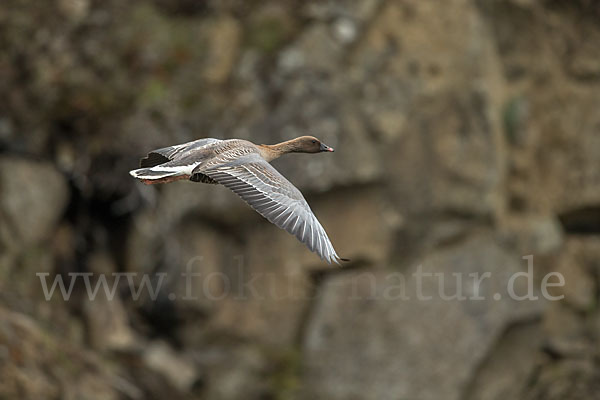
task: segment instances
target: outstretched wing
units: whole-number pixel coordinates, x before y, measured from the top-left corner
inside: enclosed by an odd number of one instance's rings
[[[148,153],[146,157],[140,160],[140,168],[153,167],[173,160],[177,158],[182,158],[187,152],[200,149],[208,145],[221,141],[222,140],[211,138],[205,138],[185,143],[154,150]]]
[[[334,262],[339,264],[340,259],[324,229],[315,216],[300,191],[273,167],[258,155],[249,155],[230,164],[207,170],[200,171],[230,189],[238,195],[260,214],[275,225],[294,235],[312,251],[317,253],[321,259],[325,259],[329,263]]]

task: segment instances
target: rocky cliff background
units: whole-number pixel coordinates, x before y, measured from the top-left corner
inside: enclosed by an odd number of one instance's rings
[[[329,0],[325,1],[175,0],[3,0],[0,11],[0,399],[594,399],[600,394],[600,3],[592,0]],[[340,254],[353,260],[343,268],[327,266],[289,235],[270,225],[225,188],[183,182],[146,188],[127,174],[148,150],[201,137],[244,138],[259,143],[272,143],[311,133],[337,149],[334,154],[296,155],[276,161],[275,166],[303,191]],[[139,289],[141,276],[167,277],[155,299],[145,292],[135,300],[122,280],[112,301],[101,293],[91,301],[80,278],[67,302],[57,294],[46,301],[39,274],[45,273],[50,284],[57,275],[69,283],[69,273],[90,273],[92,285],[103,275],[112,284],[117,273],[130,273]],[[412,272],[418,269],[443,276],[447,294],[458,289],[452,273],[492,273],[482,288],[485,300],[415,299]],[[527,271],[526,255],[533,255],[535,302],[497,298],[514,272]],[[562,301],[546,301],[539,295],[542,276],[553,271],[563,274],[566,285],[552,289]],[[179,276],[190,266],[202,276],[189,287]],[[403,276],[408,299],[396,294]],[[436,294],[436,282],[431,280],[424,285]]]

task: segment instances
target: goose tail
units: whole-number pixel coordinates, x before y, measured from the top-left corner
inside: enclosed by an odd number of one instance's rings
[[[130,175],[146,184],[151,184],[166,183],[182,179],[189,179],[189,175],[179,167],[166,167],[157,166],[149,168],[141,168],[129,171]]]

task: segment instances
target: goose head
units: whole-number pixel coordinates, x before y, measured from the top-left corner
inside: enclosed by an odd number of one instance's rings
[[[311,136],[302,136],[292,140],[292,151],[296,152],[305,153],[333,152],[334,150],[332,147],[328,146],[315,137]]]

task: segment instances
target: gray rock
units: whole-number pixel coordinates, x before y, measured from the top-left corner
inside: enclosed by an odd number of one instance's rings
[[[203,393],[203,398],[216,400],[220,399],[241,398],[254,400],[264,398],[268,388],[264,375],[268,367],[267,361],[263,353],[256,347],[249,345],[229,343],[225,345],[214,344],[210,346],[206,346],[193,352],[194,358],[197,364],[206,371],[205,381],[206,387]]]
[[[311,207],[326,230],[334,246],[341,257],[357,261],[365,261],[372,265],[380,265],[384,264],[392,251],[395,243],[395,234],[404,224],[403,216],[397,212],[393,204],[387,200],[378,187],[367,185],[355,187],[349,191],[341,190],[337,193],[331,193],[310,198]],[[301,260],[303,265],[307,267],[323,268],[324,266],[313,253],[306,251],[305,246],[293,247],[299,251],[295,252],[293,258]],[[344,201],[352,191],[353,202]]]
[[[206,324],[207,328],[214,332],[224,332],[270,346],[283,347],[291,345],[295,340],[312,292],[311,282],[302,267],[301,260],[294,255],[303,245],[289,235],[265,221],[261,221],[246,233],[247,245],[242,253],[231,254],[227,272],[228,289],[222,298],[214,303],[215,312]],[[318,257],[307,251],[316,259],[312,262],[318,262]]]
[[[229,295],[232,288],[231,264],[235,264],[236,255],[242,254],[240,247],[236,242],[235,237],[226,233],[215,230],[197,220],[192,220],[178,224],[173,230],[170,245],[172,249],[167,252],[170,256],[165,259],[169,275],[167,284],[176,299],[174,305],[183,315],[191,311],[199,311],[204,313],[217,311],[220,300]]]
[[[295,342],[313,293],[313,285],[306,272],[320,270],[338,271],[340,267],[326,264],[293,237],[259,217],[252,228],[237,232],[244,235],[245,247],[232,247],[218,260],[211,255],[218,246],[223,246],[222,240],[209,232],[188,226],[188,230],[180,230],[180,254],[188,254],[189,243],[196,243],[193,247],[206,256],[193,264],[196,273],[201,273],[189,288],[191,293],[198,298],[197,302],[183,301],[175,305],[184,308],[203,305],[211,312],[208,320],[197,323],[190,321],[190,326],[183,329],[185,341],[189,343],[197,343],[201,332],[227,332],[233,335],[249,338],[257,342],[280,347],[290,346]],[[361,262],[377,265],[382,264],[391,250],[394,231],[401,222],[401,217],[395,214],[392,207],[379,200],[378,190],[365,188],[355,193],[355,202],[347,203],[327,196],[315,198],[311,203],[317,216],[323,216],[321,220],[340,255]],[[181,279],[178,293],[185,294],[186,288]],[[354,226],[360,226],[361,230],[354,230]]]
[[[234,18],[228,17],[222,17],[217,19],[211,24],[209,34],[211,38],[208,48],[206,61],[206,65],[204,71],[204,77],[210,82],[216,84],[222,84],[227,80],[234,66],[238,52],[241,39],[241,29],[238,22]]]
[[[561,250],[565,240],[565,235],[562,227],[560,223],[555,217],[549,216],[516,216],[509,217],[502,221],[502,225],[500,228],[504,240],[510,243],[523,255],[529,254],[540,255],[555,255]]]
[[[591,345],[589,335],[586,331],[586,323],[583,317],[576,312],[563,301],[552,302],[544,314],[543,323],[543,332],[546,343],[544,344],[549,352],[559,357],[582,358],[591,356],[590,349]]]
[[[339,66],[340,58],[343,51],[342,46],[335,40],[327,26],[324,24],[316,24],[306,29],[298,41],[290,48],[285,50],[284,56],[288,58],[282,60],[282,66],[289,68],[292,64],[289,62],[290,52],[297,52],[300,62],[294,66],[313,70],[334,73]]]
[[[600,105],[595,87],[576,82],[597,80],[599,72],[598,49],[586,46],[600,36],[600,31],[593,18],[580,17],[594,14],[597,10],[595,5],[576,2],[565,3],[565,7],[543,7],[539,5],[524,7],[514,1],[488,2],[486,6],[490,23],[493,28],[502,67],[509,83],[514,83],[508,92],[515,93],[508,101],[509,107],[503,117],[507,135],[514,145],[509,154],[510,175],[507,181],[509,194],[513,208],[533,213],[550,214],[561,213],[588,207],[600,201],[600,179],[597,167],[597,155],[600,148],[600,137],[597,133],[600,117],[594,112]],[[520,103],[527,104],[527,113],[519,124],[525,127],[524,132],[514,132],[511,128],[513,115],[510,104]],[[555,43],[567,57],[556,57],[556,47],[548,44]],[[561,84],[556,84],[566,75],[570,75],[575,79],[567,79]],[[551,32],[543,32],[548,23],[553,25]],[[566,98],[571,99],[566,104],[562,101]]]
[[[222,231],[230,231],[234,225],[241,229],[245,224],[254,222],[261,217],[231,191],[222,186],[194,183],[185,181],[163,186],[159,188],[140,185],[139,189],[149,199],[147,208],[135,215],[127,251],[127,269],[131,271],[148,272],[165,260],[171,270],[178,275],[178,268],[183,268],[192,256],[220,253],[218,242],[208,241],[214,247],[208,251],[206,245],[201,249],[196,247],[204,244],[202,240],[192,242],[179,232],[185,231],[195,237],[207,231],[206,222],[218,225]],[[209,237],[215,237],[214,232],[210,232]]]
[[[455,92],[437,93],[434,97],[422,99],[415,108],[421,111],[413,114],[406,122],[403,135],[393,142],[387,149],[386,159],[392,187],[398,207],[411,214],[438,213],[443,212],[484,218],[492,216],[501,211],[503,204],[500,183],[503,175],[502,164],[495,130],[491,124],[488,100],[477,93],[459,94]]]
[[[536,379],[530,383],[530,388],[522,398],[526,400],[587,400],[597,398],[600,391],[600,370],[597,364],[589,360],[567,360],[548,364],[540,371]]]
[[[61,0],[57,2],[58,4],[58,9],[69,19],[74,22],[79,22],[86,17],[89,12],[90,6],[90,2],[87,0]]]
[[[193,363],[176,352],[166,343],[159,341],[148,344],[144,353],[143,360],[146,366],[166,377],[170,384],[174,387],[183,392],[188,391],[197,379],[198,373]]]
[[[381,144],[380,153],[385,162],[385,169],[399,209],[411,214],[436,213],[451,213],[489,218],[504,207],[499,185],[504,175],[502,138],[498,118],[495,112],[502,100],[502,76],[496,65],[493,39],[472,2],[450,2],[445,9],[431,7],[422,1],[386,2],[376,15],[351,55],[352,77],[360,83],[361,91],[356,95],[366,125]],[[424,21],[445,29],[422,32]]]
[[[548,272],[556,272],[561,274],[564,279],[564,285],[555,287],[550,287],[549,291],[552,295],[559,296],[564,296],[564,300],[561,301],[582,312],[586,312],[594,308],[594,305],[597,300],[596,296],[598,265],[597,261],[600,256],[600,241],[593,236],[587,237],[583,236],[567,237],[567,238],[559,253],[547,262],[550,267]]]
[[[279,83],[285,90],[285,95],[265,120],[254,123],[251,128],[252,140],[258,143],[274,143],[303,135],[313,135],[336,149],[334,153],[310,155],[302,154],[285,156],[274,162],[274,166],[302,190],[321,192],[336,186],[343,186],[360,183],[371,183],[383,177],[383,161],[376,144],[368,135],[368,130],[353,99],[354,94],[351,88],[346,87],[346,76],[340,73],[330,77],[311,70],[304,73],[287,76],[283,73],[278,76]]]
[[[472,381],[465,395],[465,400],[487,400],[518,399],[535,372],[535,368],[543,362],[544,358],[541,352],[540,338],[542,334],[539,321],[518,324],[509,328],[501,337],[480,367],[476,370]]]
[[[99,289],[94,297],[83,295],[81,308],[86,325],[87,337],[92,348],[101,351],[111,350],[118,351],[128,351],[139,348],[140,340],[131,328],[128,314],[120,297],[118,287],[114,292],[107,294],[104,288],[98,285]],[[107,281],[109,293],[114,286],[114,279],[111,274],[116,271],[116,266],[106,253],[91,255],[88,266],[89,270],[94,274],[90,281],[90,287],[93,292],[101,278]]]
[[[21,158],[4,156],[0,160],[0,186],[2,193],[0,200],[0,217],[18,242],[25,245],[35,244],[50,237],[67,204],[69,193],[65,178],[49,163],[37,162]]]
[[[564,295],[564,300],[572,306],[582,311],[587,311],[594,305],[597,300],[596,283],[587,265],[581,263],[581,259],[573,250],[573,246],[568,246],[566,251],[561,254],[556,266],[555,271],[561,274],[564,278],[565,284],[560,287],[553,288],[556,295]]]
[[[143,2],[64,0],[45,2],[4,0],[1,12],[0,92],[6,105],[0,115],[0,166],[0,398],[209,398],[284,398],[296,391],[306,398],[526,399],[597,398],[600,316],[596,306],[600,279],[598,220],[600,198],[598,84],[600,69],[599,5],[590,0],[460,0],[443,2],[363,0],[241,1],[152,0]],[[337,149],[334,154],[290,155],[273,164],[302,190],[342,256],[353,259],[347,270],[325,265],[294,238],[271,225],[225,188],[181,182],[153,187],[138,184],[126,174],[147,150],[202,137],[240,137],[259,143],[272,143],[311,133]],[[96,274],[120,271],[144,273],[167,272],[168,278],[158,301],[122,302],[45,300],[36,274],[87,270]],[[405,272],[408,294],[415,295],[413,272],[421,262],[429,272],[444,272],[446,294],[458,289],[451,272],[491,271],[495,277],[481,284],[487,300],[446,301],[436,294],[437,284],[427,281],[423,289],[433,291],[433,300],[401,300],[394,272]],[[567,283],[550,293],[566,297],[541,311],[542,304],[511,301],[503,292],[509,274],[525,269],[524,254],[534,254],[537,286],[543,273],[560,271]],[[190,300],[181,274],[196,255],[204,258],[193,264],[205,279],[192,280]],[[182,347],[175,350],[161,341],[144,348],[152,334],[165,335]],[[280,353],[293,353],[291,362],[281,362]],[[258,276],[250,291],[244,283]],[[66,176],[75,193],[70,200]],[[65,214],[69,199],[75,207]]]
[[[382,2],[381,0],[346,0],[324,1],[315,0],[317,1],[306,1],[303,10],[304,14],[309,17],[324,20],[329,20],[340,16],[354,19],[362,23],[367,22],[372,18]]]
[[[121,371],[118,367],[111,370],[99,358],[70,342],[68,337],[58,337],[54,334],[41,328],[36,322],[29,317],[0,307],[0,353],[9,358],[0,363],[0,396],[4,398],[36,399],[53,397],[57,398],[74,399],[84,398],[93,400],[108,399],[118,399],[125,395],[135,399],[140,397],[139,389],[117,376]],[[2,348],[9,348],[10,352],[3,352]]]
[[[352,397],[367,399],[393,399],[404,398],[433,399],[460,399],[473,374],[508,324],[521,318],[529,318],[540,313],[544,306],[544,301],[516,301],[506,296],[507,283],[511,275],[522,270],[518,256],[507,252],[496,245],[494,237],[487,237],[465,243],[422,259],[423,272],[440,273],[444,276],[443,286],[438,284],[437,278],[422,278],[423,295],[431,295],[431,300],[419,300],[416,277],[410,275],[418,269],[406,271],[404,284],[394,271],[351,273],[344,274],[326,281],[311,316],[303,343],[305,370],[304,376],[305,398],[320,399],[342,399]],[[463,279],[462,291],[468,297],[477,295],[477,288],[467,274],[490,272],[491,278],[481,282],[479,293],[485,300],[444,300],[438,292],[442,287],[447,295],[456,294],[460,287],[451,273],[460,273]],[[524,289],[517,279],[517,293]],[[402,297],[402,286],[407,298]]]

